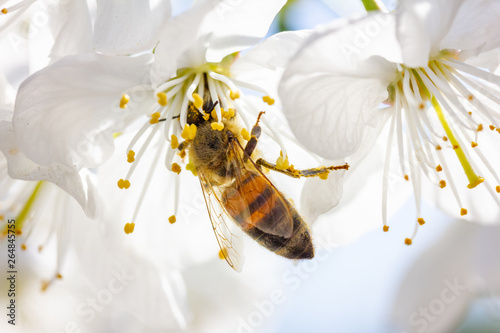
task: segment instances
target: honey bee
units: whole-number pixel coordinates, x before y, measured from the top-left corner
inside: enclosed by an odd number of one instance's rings
[[[241,271],[243,262],[242,249],[242,242],[235,227],[236,226],[267,249],[283,257],[293,259],[310,259],[314,257],[314,248],[309,227],[286,197],[275,187],[262,171],[262,167],[285,173],[294,177],[309,177],[324,174],[335,169],[347,169],[348,165],[334,167],[303,170],[280,170],[274,165],[262,159],[253,160],[252,156],[261,133],[259,121],[264,112],[260,113],[251,131],[251,137],[247,142],[241,135],[242,128],[234,117],[221,120],[224,126],[221,130],[213,129],[212,124],[218,122],[209,113],[216,106],[206,95],[203,110],[207,110],[205,116],[192,105],[189,106],[187,123],[196,125],[197,129],[194,139],[182,142],[178,149],[182,151],[187,150],[190,162],[194,167],[200,182],[214,232],[221,250],[221,254],[230,266],[237,271]]]

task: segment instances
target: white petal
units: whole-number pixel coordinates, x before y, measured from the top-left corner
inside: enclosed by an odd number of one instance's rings
[[[13,123],[20,149],[37,164],[49,166],[56,162],[77,169],[97,166],[107,158],[113,149],[112,133],[119,130],[120,120],[130,115],[133,105],[148,100],[143,91],[149,89],[148,75],[150,56],[146,55],[134,58],[128,57],[116,57],[93,54],[66,57],[36,73],[23,82],[18,92]],[[132,95],[128,108],[120,110],[119,105],[122,94],[133,89],[139,96]]]
[[[307,179],[301,194],[301,212],[306,221],[313,223],[318,216],[330,210],[338,205],[343,193],[343,178],[345,174],[345,170],[338,171],[332,171],[329,175],[327,180],[323,180],[318,178]]]
[[[455,330],[462,320],[472,299],[482,291],[481,281],[489,277],[475,267],[478,260],[495,266],[489,251],[480,252],[478,247],[483,247],[484,235],[493,232],[495,236],[490,238],[491,245],[498,244],[498,226],[495,230],[482,227],[462,221],[456,221],[439,241],[419,258],[407,274],[400,287],[393,309],[393,317],[400,329],[410,332],[450,332]],[[495,271],[498,277],[498,267]]]
[[[75,0],[60,6],[60,12],[51,17],[51,22],[57,22],[57,26],[53,28],[56,32],[54,45],[51,51],[50,57],[53,62],[64,56],[74,54],[92,52],[92,28],[88,6],[85,0]]]
[[[440,50],[440,42],[447,34],[461,5],[466,0],[427,0],[411,1],[401,1],[401,5],[396,15],[397,23],[397,36],[403,53],[404,63],[411,67],[419,67],[426,66],[430,57],[436,56]]]
[[[87,215],[92,218],[96,216],[97,208],[96,204],[97,200],[91,176],[87,175],[88,171],[84,170],[78,172],[73,168],[57,163],[47,166],[41,166],[28,159],[19,148],[16,142],[16,138],[10,121],[1,120],[0,123],[0,150],[3,152],[8,164],[9,176],[16,179],[39,181],[48,181],[54,183],[75,198]]]
[[[199,30],[204,18],[217,1],[209,0],[179,15],[172,19],[163,27],[159,42],[155,49],[155,60],[151,70],[151,78],[153,87],[156,87],[170,78],[178,68],[187,67],[194,67],[201,65],[205,62],[205,46],[201,43],[197,43],[199,36]],[[199,49],[198,52],[185,52],[192,47]],[[195,58],[191,60],[190,53],[195,53]]]
[[[448,33],[439,44],[439,49],[458,49],[463,51],[474,50],[478,53],[492,50],[500,47],[500,35],[496,32],[500,31],[500,2],[493,0],[486,1],[476,0],[465,0],[457,13]]]
[[[140,52],[148,49],[152,49],[158,41],[162,25],[169,19],[171,12],[170,0],[152,0],[148,1],[124,0],[98,0],[95,27],[94,45],[95,49],[103,53],[116,54],[127,54]]]
[[[311,34],[311,30],[303,30],[301,31],[289,31],[276,34],[268,38],[235,61],[231,68],[231,76],[235,77],[238,81],[251,83],[263,87],[270,92],[274,92],[283,70],[287,64],[289,60],[297,51]]]
[[[202,31],[208,35],[208,48],[206,56],[207,62],[218,62],[227,55],[236,52],[254,45],[262,39],[266,34],[273,20],[276,15],[286,2],[285,0],[243,0],[239,1],[220,1],[205,19]]]

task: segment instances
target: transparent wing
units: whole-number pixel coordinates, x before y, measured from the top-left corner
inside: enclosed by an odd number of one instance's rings
[[[231,218],[224,209],[217,193],[209,180],[204,174],[199,172],[198,174],[207,208],[215,235],[222,253],[227,263],[236,271],[240,273],[244,262],[243,251],[243,244],[242,235],[231,220]]]

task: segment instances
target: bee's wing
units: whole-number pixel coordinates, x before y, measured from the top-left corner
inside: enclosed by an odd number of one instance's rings
[[[214,189],[210,182],[204,174],[199,172],[198,174],[207,208],[215,235],[217,239],[222,254],[229,265],[238,272],[240,273],[244,262],[243,251],[243,241],[238,234],[242,234],[235,227],[227,213],[224,209],[219,197],[218,191]]]
[[[293,217],[286,200],[250,158],[248,157],[252,164],[247,167],[243,161],[239,153],[239,149],[244,150],[235,139],[231,147],[230,154],[235,156],[230,159],[234,164],[234,176],[235,186],[232,186],[231,190],[224,193],[225,197],[224,204],[225,209],[243,229],[248,229],[254,227],[266,233],[286,238],[291,238],[293,231]]]

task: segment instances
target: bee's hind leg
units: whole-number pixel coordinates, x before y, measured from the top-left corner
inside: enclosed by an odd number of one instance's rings
[[[329,172],[335,170],[341,170],[343,169],[348,170],[349,166],[347,163],[343,165],[337,166],[331,166],[327,167],[323,166],[318,168],[314,168],[301,170],[298,170],[291,166],[285,169],[279,168],[274,164],[267,161],[261,158],[254,162],[259,166],[263,167],[267,169],[282,173],[286,175],[294,178],[309,177],[319,177],[325,179],[327,178]]]
[[[247,143],[244,149],[245,153],[246,156],[251,157],[251,156],[257,145],[259,137],[260,137],[262,130],[259,124],[259,123],[261,116],[266,112],[262,111],[261,111],[258,116],[255,124],[252,128],[251,133],[251,137],[249,141]]]

